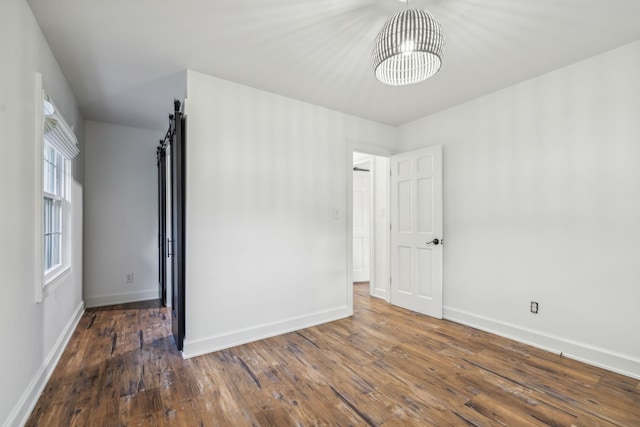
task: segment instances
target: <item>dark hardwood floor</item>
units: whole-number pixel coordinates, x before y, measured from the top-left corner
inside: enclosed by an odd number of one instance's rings
[[[368,296],[368,285],[355,286],[354,317],[183,361],[173,344],[167,310],[154,301],[87,310],[27,424],[33,426],[376,426],[385,425],[410,426],[640,426],[640,381],[625,377],[467,327],[418,315]]]

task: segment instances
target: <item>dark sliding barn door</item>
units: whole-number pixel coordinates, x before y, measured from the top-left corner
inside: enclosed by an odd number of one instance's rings
[[[167,221],[166,214],[167,210],[166,189],[167,185],[166,166],[166,152],[162,141],[157,150],[158,182],[158,224],[159,230],[158,235],[159,239],[158,243],[159,269],[159,295],[162,306],[166,306],[167,282],[166,272],[167,266],[167,249],[166,245],[167,239]]]
[[[170,142],[171,158],[171,210],[172,224],[171,231],[172,293],[172,330],[178,350],[183,350],[185,331],[185,221],[184,215],[185,209],[185,141],[186,137],[185,119],[180,109],[180,102],[174,101],[174,114],[172,119],[170,132],[171,136]]]
[[[157,150],[158,180],[159,269],[160,299],[163,305],[167,306],[167,287],[171,288],[171,313],[172,331],[178,351],[183,349],[185,333],[185,226],[184,222],[185,202],[185,119],[180,109],[180,101],[174,101],[174,114],[169,116],[170,120],[170,125],[165,137],[161,140]],[[172,217],[168,228],[168,216]],[[170,266],[171,273],[167,274]]]

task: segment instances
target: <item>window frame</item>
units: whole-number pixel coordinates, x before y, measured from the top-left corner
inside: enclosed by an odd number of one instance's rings
[[[43,285],[45,289],[57,278],[71,268],[70,246],[71,204],[69,186],[69,182],[71,162],[50,143],[43,134],[43,172],[42,189],[43,202],[42,219],[43,229],[41,234],[43,241]],[[44,167],[47,162],[45,153],[49,147],[55,155],[55,161],[52,166],[59,170],[55,174],[55,180],[59,182],[59,189],[55,182],[53,185],[53,193],[46,191]],[[47,233],[45,208],[46,204],[46,199],[52,200],[54,204],[59,203],[59,216],[57,219],[59,231],[55,231]],[[59,234],[58,253],[59,262],[47,269],[47,244],[45,243],[47,234]]]
[[[35,302],[40,303],[58,287],[73,269],[72,255],[73,251],[72,201],[71,197],[72,181],[72,170],[73,158],[78,154],[77,139],[72,129],[55,108],[53,104],[53,115],[45,116],[45,100],[50,101],[44,90],[42,74],[35,72],[35,95],[34,112],[35,116],[34,173],[35,178],[34,195],[35,216],[34,231],[34,245],[36,250],[34,262],[35,266]],[[45,270],[45,198],[53,199],[60,202],[60,230],[61,234],[60,253],[60,263],[53,267]],[[62,157],[61,163],[62,167],[59,176],[61,181],[58,193],[54,187],[54,193],[45,190],[44,174],[45,156],[45,149],[49,143]],[[49,131],[49,142],[45,141],[45,129],[46,117],[53,117],[56,121],[56,127]]]

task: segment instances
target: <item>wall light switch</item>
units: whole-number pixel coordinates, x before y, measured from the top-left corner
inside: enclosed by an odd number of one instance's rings
[[[336,208],[334,208],[333,211],[333,218],[336,219],[340,219],[340,209]]]

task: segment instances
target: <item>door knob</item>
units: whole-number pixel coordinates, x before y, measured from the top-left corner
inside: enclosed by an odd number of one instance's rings
[[[429,242],[426,242],[427,245],[432,245],[430,244],[436,245],[440,244],[440,240],[436,238]]]

